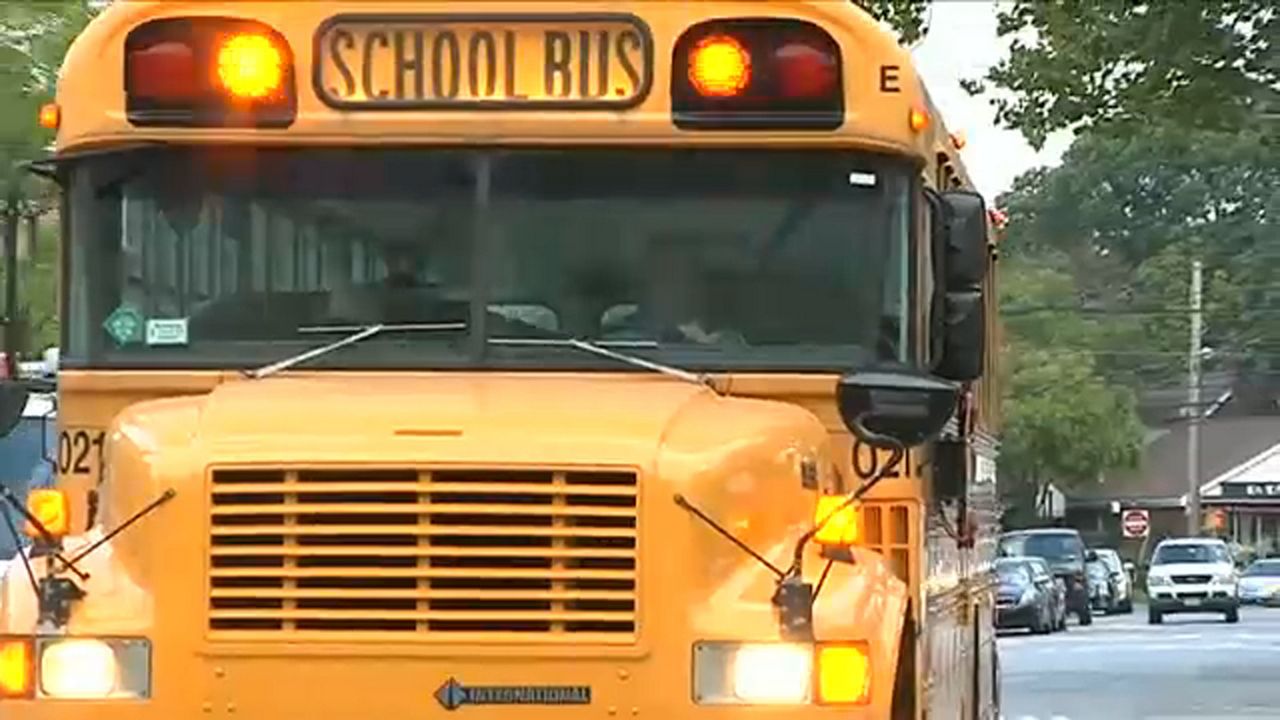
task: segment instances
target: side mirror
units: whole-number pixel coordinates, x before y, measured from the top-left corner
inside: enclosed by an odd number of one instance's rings
[[[984,314],[985,299],[982,285],[986,276],[990,254],[988,243],[988,215],[982,195],[969,191],[949,191],[934,197],[935,232],[934,237],[935,317],[934,324],[936,365],[933,371],[940,377],[959,382],[973,381],[981,377],[985,359],[986,320]]]
[[[1087,550],[1085,556],[1087,562],[1094,562],[1098,561],[1098,556],[1096,550]]]
[[[1131,561],[1126,561],[1122,564],[1125,571],[1131,574],[1136,570],[1135,564]]]
[[[904,366],[870,369],[845,375],[838,383],[837,402],[844,425],[859,439],[874,447],[885,447],[899,442],[903,447],[917,446],[936,438],[954,414],[959,395],[958,388],[952,383],[937,379]]]
[[[29,395],[29,391],[26,385],[19,382],[5,381],[0,383],[0,438],[8,436],[22,419]]]

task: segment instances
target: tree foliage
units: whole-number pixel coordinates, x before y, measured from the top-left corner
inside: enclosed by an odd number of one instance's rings
[[[0,220],[7,214],[32,215],[49,209],[51,188],[34,179],[21,167],[21,163],[44,156],[52,140],[52,132],[41,128],[37,121],[39,108],[54,98],[58,70],[69,44],[93,15],[95,4],[84,0],[41,0],[37,2],[0,2],[0,120]],[[25,307],[9,310],[17,320],[28,319],[30,339],[38,349],[57,342],[57,239],[54,215],[46,215],[42,220],[42,230],[29,263],[20,271],[21,301]]]
[[[854,3],[866,10],[876,18],[891,25],[898,33],[901,41],[906,44],[913,43],[922,38],[927,30],[926,23],[927,12],[930,5],[930,0],[853,0]]]
[[[1064,310],[1100,312],[1107,330],[1094,349],[1109,352],[1150,351],[1147,357],[1114,355],[1100,359],[1099,368],[1114,381],[1152,383],[1180,381],[1189,335],[1189,277],[1193,257],[1204,262],[1205,344],[1217,350],[1214,362],[1234,367],[1263,346],[1280,351],[1280,232],[1280,150],[1254,131],[1220,132],[1157,124],[1134,136],[1093,130],[1082,135],[1067,153],[1061,167],[1026,174],[1002,200],[1011,216],[1006,253],[1025,258],[1064,258],[1077,292]]]
[[[1107,332],[1106,324],[1076,313],[1037,312],[1069,304],[1077,297],[1076,284],[1069,270],[1070,260],[1063,255],[1046,252],[1037,257],[1015,256],[1002,260],[1001,305],[1032,310],[1021,314],[1013,313],[1006,316],[1004,399],[1006,428],[1002,453],[1002,477],[1034,490],[1049,482],[1066,488],[1096,479],[1103,471],[1135,463],[1142,433],[1131,392],[1109,382],[1098,369],[1091,349]]]
[[[1017,354],[1008,385],[1008,396],[1017,399],[1007,405],[1008,432],[1004,436],[1002,457],[1005,473],[1036,482],[1052,481],[1062,488],[1094,480],[1105,470],[1135,465],[1143,430],[1135,412],[1132,394],[1122,388],[1108,385],[1096,370],[1089,352],[1047,348],[1028,348]]]
[[[30,195],[35,189],[25,172],[18,168],[18,163],[42,156],[52,139],[52,133],[39,127],[36,120],[40,106],[53,99],[58,69],[71,42],[92,16],[93,11],[87,0],[42,0],[29,3],[0,2],[0,106],[5,109],[0,115],[0,199]]]
[[[1162,2],[1118,0],[1017,0],[1000,13],[998,35],[1013,39],[1010,56],[990,69],[983,80],[966,83],[971,93],[994,91],[998,122],[1021,131],[1034,147],[1042,147],[1048,135],[1061,129],[1129,125],[1134,133],[1155,119],[1172,119],[1182,127],[1226,131],[1264,122],[1263,105],[1275,109],[1275,89],[1280,78],[1280,14],[1273,0],[1205,0]]]

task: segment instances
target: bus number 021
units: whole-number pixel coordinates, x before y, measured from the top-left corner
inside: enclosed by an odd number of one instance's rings
[[[892,450],[873,447],[855,438],[852,449],[852,467],[855,475],[862,480],[869,480],[877,474],[885,463],[890,463],[883,477],[887,479],[906,477],[910,474],[911,460],[910,451],[905,452],[901,457],[895,458]],[[902,472],[905,467],[907,472]]]
[[[61,474],[87,475],[102,466],[105,435],[104,431],[78,430],[60,431],[58,445],[58,469]]]

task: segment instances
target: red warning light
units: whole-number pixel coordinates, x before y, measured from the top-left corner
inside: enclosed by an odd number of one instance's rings
[[[790,43],[779,48],[775,55],[776,68],[780,78],[779,93],[783,98],[820,98],[829,96],[834,90],[839,76],[837,59],[829,53],[804,43]]]

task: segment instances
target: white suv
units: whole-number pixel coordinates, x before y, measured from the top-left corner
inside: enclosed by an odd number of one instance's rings
[[[1171,613],[1202,612],[1223,613],[1228,624],[1238,622],[1238,578],[1229,549],[1223,540],[1211,538],[1181,538],[1163,540],[1155,548],[1147,575],[1147,589],[1149,601],[1149,623],[1161,624],[1163,615]]]

